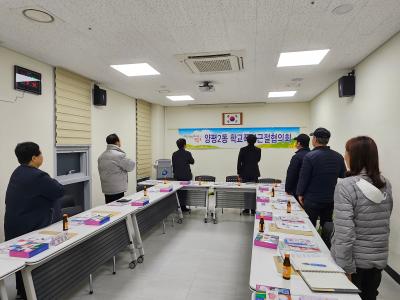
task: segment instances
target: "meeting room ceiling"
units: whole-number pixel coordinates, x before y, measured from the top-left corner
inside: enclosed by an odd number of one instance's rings
[[[61,66],[90,78],[108,87],[134,97],[165,105],[184,105],[188,102],[171,102],[165,96],[188,94],[195,98],[190,104],[240,103],[247,102],[300,102],[312,99],[400,30],[400,0],[171,0],[0,0],[0,45],[55,66]],[[178,54],[244,50],[244,70],[239,72],[212,74],[194,74],[176,58]],[[280,52],[312,50],[331,49],[320,65],[312,66],[276,68]],[[156,76],[127,77],[113,69],[109,65],[147,62],[162,74]],[[34,22],[24,17],[22,11],[27,8],[43,9],[55,17],[55,22],[47,24]],[[294,98],[267,99],[268,91],[298,90]],[[199,92],[198,84],[205,80],[214,81],[215,92]],[[344,4],[350,4],[353,9],[345,14],[334,13],[336,8]]]

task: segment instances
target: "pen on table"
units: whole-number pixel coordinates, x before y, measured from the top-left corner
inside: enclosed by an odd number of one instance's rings
[[[301,264],[309,266],[322,267],[327,267],[327,265],[318,263],[303,263]]]

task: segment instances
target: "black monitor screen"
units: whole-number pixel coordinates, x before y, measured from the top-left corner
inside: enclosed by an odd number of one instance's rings
[[[41,74],[18,66],[14,66],[15,76],[14,88],[16,89],[41,95],[42,86],[41,85]]]

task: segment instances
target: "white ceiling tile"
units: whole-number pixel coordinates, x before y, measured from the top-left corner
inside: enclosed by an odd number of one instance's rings
[[[128,95],[166,104],[165,95],[158,93],[162,85],[173,92],[184,92],[196,98],[196,103],[251,102],[266,101],[267,90],[278,90],[293,86],[293,78],[299,77],[304,79],[299,83],[297,95],[288,101],[308,101],[359,62],[394,34],[400,30],[400,0],[316,0],[313,6],[310,1],[286,0],[122,0],[1,0],[0,21],[0,40],[4,42],[4,46],[56,66],[62,66],[107,85]],[[229,50],[245,50],[245,70],[237,73],[217,74],[193,74],[175,58],[175,54]],[[312,50],[330,48],[330,52],[319,66],[292,68],[275,68],[281,51]],[[128,78],[111,69],[109,64],[132,63],[148,62],[162,74],[153,78]],[[29,7],[40,8],[53,14],[57,20],[52,24],[37,24],[22,17],[22,9]],[[214,80],[216,89],[215,93],[199,93],[198,86],[202,80]],[[345,15],[334,15],[331,10],[344,3],[351,3],[354,9]]]

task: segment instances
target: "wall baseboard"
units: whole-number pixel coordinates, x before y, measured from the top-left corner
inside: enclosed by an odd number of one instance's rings
[[[385,270],[393,279],[394,280],[399,284],[400,284],[400,274],[397,272],[392,268],[388,265],[387,265],[385,269]]]

